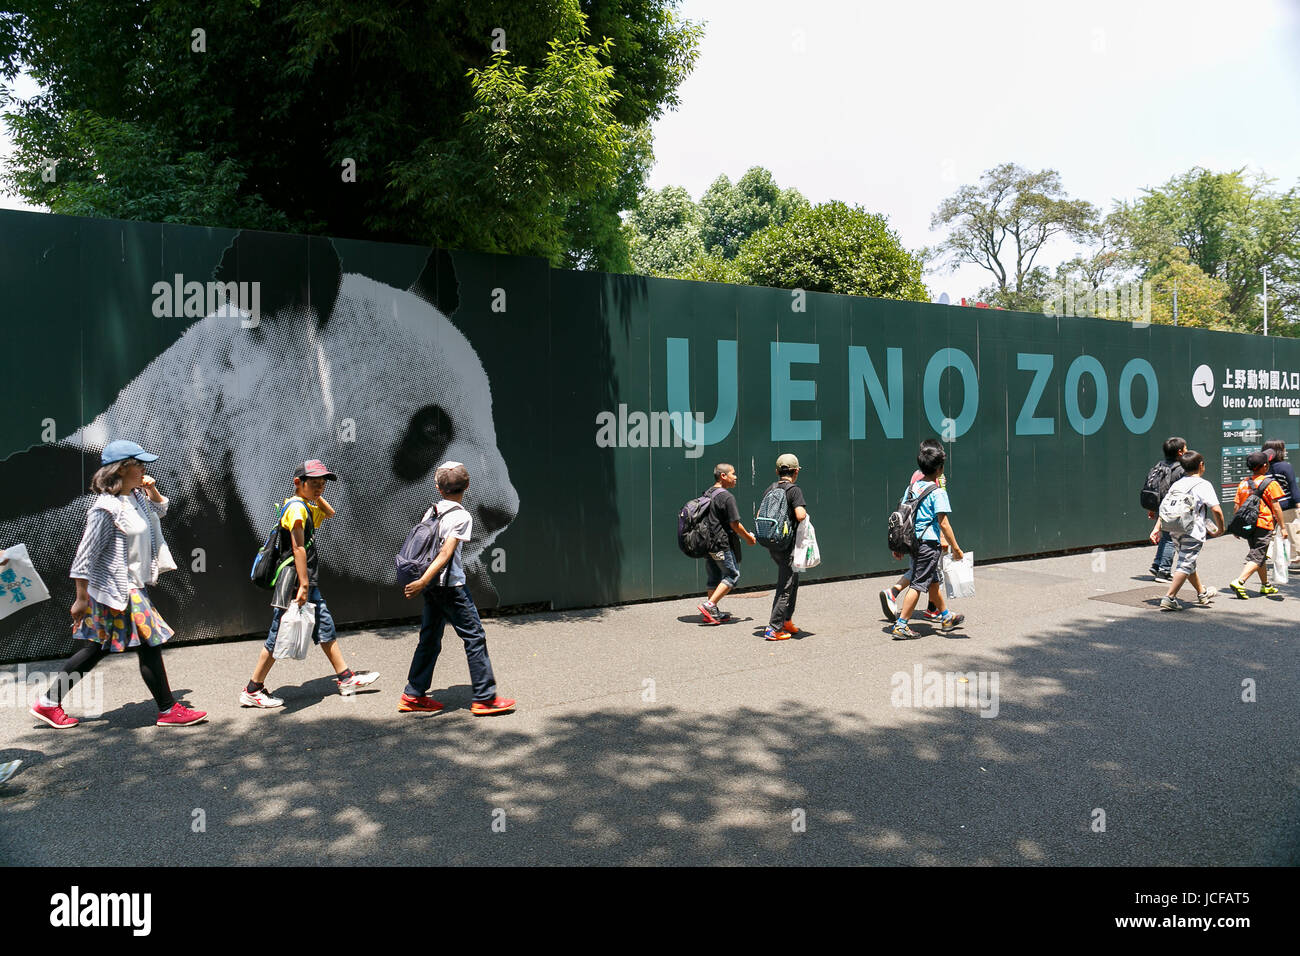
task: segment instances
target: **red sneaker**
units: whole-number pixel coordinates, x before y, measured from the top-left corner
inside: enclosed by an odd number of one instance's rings
[[[792,620],[786,620],[783,625],[782,629],[783,631],[792,635],[799,633],[799,629]]]
[[[472,714],[478,716],[495,715],[509,713],[515,710],[516,701],[512,699],[506,699],[498,696],[494,700],[481,702],[477,701],[472,702],[471,709]]]
[[[67,715],[60,705],[44,706],[37,700],[30,709],[31,714],[56,729],[66,729],[77,725],[80,721]]]
[[[156,726],[187,726],[199,723],[207,719],[207,712],[191,710],[177,701],[168,711],[160,713],[156,722]]]
[[[416,698],[403,693],[399,701],[398,709],[399,713],[417,712],[434,713],[440,712],[443,708],[443,704],[430,697],[423,695]]]

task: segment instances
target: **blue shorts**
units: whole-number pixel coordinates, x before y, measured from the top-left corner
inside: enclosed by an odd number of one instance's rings
[[[711,592],[717,587],[719,583],[725,581],[730,588],[734,588],[739,578],[738,564],[733,553],[729,548],[716,553],[721,556],[721,561],[716,560],[712,554],[706,555],[706,588]]]
[[[317,644],[328,643],[336,639],[335,623],[318,587],[314,586],[309,588],[308,601],[314,605],[316,610],[316,622],[312,635],[313,642]],[[273,653],[281,618],[287,609],[276,607],[265,648]]]

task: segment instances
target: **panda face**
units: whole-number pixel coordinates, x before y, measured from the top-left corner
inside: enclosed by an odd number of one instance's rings
[[[262,458],[287,476],[302,459],[319,458],[341,476],[324,494],[339,514],[320,559],[351,575],[384,583],[394,578],[393,555],[411,527],[440,496],[434,480],[435,465],[450,458],[465,463],[472,480],[463,503],[475,520],[472,540],[461,552],[467,566],[490,544],[517,514],[519,500],[496,442],[489,382],[481,363],[466,338],[440,311],[416,295],[356,274],[344,274],[331,318],[322,325],[306,315],[263,323],[276,346],[270,351],[285,358],[249,385],[262,421],[243,419],[245,429],[262,434],[254,443],[278,452]],[[264,472],[256,482],[241,477],[248,498],[270,503],[287,478]],[[257,461],[251,447],[241,460]]]

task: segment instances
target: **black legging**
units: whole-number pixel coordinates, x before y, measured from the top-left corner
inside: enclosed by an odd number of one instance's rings
[[[68,659],[59,673],[52,678],[47,695],[56,704],[60,703],[63,694],[99,663],[108,653],[102,646],[92,641],[87,641],[84,646]],[[141,643],[137,648],[141,676],[154,698],[160,713],[169,710],[176,701],[170,690],[160,648]]]

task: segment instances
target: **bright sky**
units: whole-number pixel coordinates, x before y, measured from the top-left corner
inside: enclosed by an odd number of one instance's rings
[[[697,199],[719,173],[735,180],[754,164],[770,168],[780,186],[795,186],[815,203],[836,198],[886,215],[909,249],[938,243],[943,235],[929,232],[929,218],[944,198],[1001,162],[1059,170],[1066,193],[1108,209],[1115,198],[1129,198],[1197,165],[1221,171],[1247,166],[1265,171],[1284,189],[1300,182],[1300,0],[1179,1],[1097,0],[1065,6],[1040,0],[929,0],[920,4],[872,0],[683,0],[682,15],[706,25],[697,66],[680,90],[682,105],[657,123],[651,186],[682,185]],[[935,297],[946,291],[954,301],[989,282],[989,274],[971,266],[954,275],[932,272],[925,279]],[[1074,254],[1064,242],[1048,266]]]
[[[1180,0],[1092,0],[1069,7],[1039,0],[933,0],[911,4],[862,0],[683,0],[682,15],[707,25],[696,68],[680,90],[682,106],[657,122],[651,186],[683,185],[696,199],[721,172],[735,180],[754,164],[768,167],[782,186],[795,186],[815,203],[836,198],[886,215],[909,249],[935,244],[943,237],[929,231],[929,217],[942,199],[1000,162],[1059,170],[1067,193],[1104,207],[1198,165],[1221,171],[1246,166],[1264,170],[1284,189],[1300,181],[1300,0]],[[925,277],[934,295],[969,296],[988,281],[987,273],[969,266],[955,275],[933,272]],[[1051,266],[1073,253],[1064,243],[1046,263]],[[0,208],[28,208],[16,199],[0,196]],[[12,152],[8,136],[0,129],[0,157]]]

